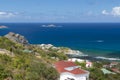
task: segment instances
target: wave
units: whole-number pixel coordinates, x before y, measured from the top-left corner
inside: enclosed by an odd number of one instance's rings
[[[110,58],[98,56],[99,57],[94,57],[98,59],[110,60],[120,60],[120,58]]]
[[[100,43],[104,42],[104,40],[97,40],[96,42]]]
[[[103,40],[92,40],[88,42],[96,43],[94,42],[98,43],[102,43],[106,41]]]
[[[97,60],[95,61],[99,60],[97,61],[102,60],[115,61],[120,61],[120,58],[115,57],[117,58],[110,57],[112,58],[108,57],[98,56],[94,57],[96,56],[84,55],[85,54],[77,56],[72,56],[73,59],[74,57],[77,58],[88,60]]]

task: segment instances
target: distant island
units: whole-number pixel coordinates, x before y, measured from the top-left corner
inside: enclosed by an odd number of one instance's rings
[[[53,24],[49,24],[47,25],[42,25],[42,27],[49,28],[61,27],[63,27],[58,25]]]
[[[9,27],[3,25],[1,27],[0,25],[0,29],[5,29]]]

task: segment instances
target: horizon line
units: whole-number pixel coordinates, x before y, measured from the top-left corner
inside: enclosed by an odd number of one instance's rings
[[[50,24],[55,23],[120,23],[120,22],[0,22],[0,24],[3,23],[52,23]]]

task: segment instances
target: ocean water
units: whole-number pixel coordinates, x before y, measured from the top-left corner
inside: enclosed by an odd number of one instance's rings
[[[43,43],[48,44],[52,44],[56,46],[60,46],[69,47],[73,49],[79,50],[85,53],[86,54],[99,56],[100,55],[116,57],[120,57],[120,23],[0,23],[0,25],[3,25],[9,27],[6,29],[0,29],[0,36],[2,36],[8,33],[9,32],[13,32],[18,33],[25,36],[29,41],[32,44],[39,44]]]

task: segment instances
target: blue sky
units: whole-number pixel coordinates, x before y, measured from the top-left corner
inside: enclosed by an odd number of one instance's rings
[[[0,0],[0,22],[120,22],[120,0]]]

